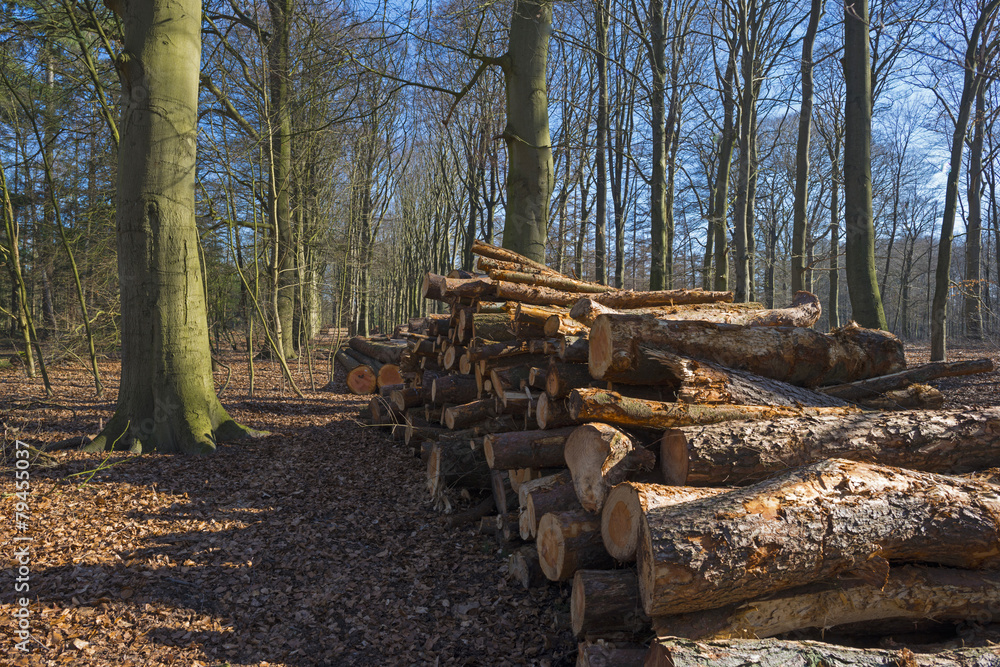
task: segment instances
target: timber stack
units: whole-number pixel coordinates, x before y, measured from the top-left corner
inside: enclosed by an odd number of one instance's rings
[[[936,378],[993,371],[989,359],[906,367],[902,342],[891,334],[849,324],[826,335],[812,329],[821,310],[816,296],[800,291],[788,308],[768,309],[759,304],[732,304],[732,293],[689,290],[634,292],[576,280],[507,250],[476,242],[478,273],[426,274],[423,297],[446,304],[449,312],[412,320],[387,341],[354,339],[337,356],[353,392],[372,393],[369,422],[389,428],[426,466],[428,492],[451,526],[473,523],[509,547],[508,576],[527,588],[562,581],[571,586],[571,625],[580,642],[578,665],[743,665],[755,655],[773,654],[776,664],[979,665],[991,649],[968,648],[924,657],[902,650],[861,651],[802,639],[843,638],[935,632],[975,623],[1000,623],[1000,474],[986,470],[1000,465],[1000,410],[941,410],[944,396],[926,383]],[[451,512],[456,495],[482,500],[464,513]],[[795,663],[796,653],[815,660]]]

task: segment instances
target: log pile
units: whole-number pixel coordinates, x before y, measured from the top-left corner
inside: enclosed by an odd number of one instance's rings
[[[995,476],[969,475],[1000,464],[1000,411],[937,410],[944,397],[926,383],[938,377],[992,371],[989,360],[906,368],[902,342],[894,336],[849,324],[826,335],[811,329],[821,311],[815,295],[800,291],[788,308],[769,310],[757,304],[733,304],[731,293],[693,291],[631,292],[576,280],[506,250],[476,242],[479,274],[426,275],[422,295],[448,306],[449,313],[411,320],[390,340],[352,339],[338,357],[353,392],[372,393],[370,423],[388,426],[427,467],[427,487],[436,508],[449,514],[457,496],[484,499],[467,512],[449,515],[448,524],[474,523],[509,547],[508,575],[527,588],[553,581],[572,584],[571,623],[581,645],[578,664],[607,664],[611,654],[622,664],[716,664],[698,641],[730,640],[718,655],[794,651],[795,642],[738,644],[820,628],[836,634],[879,634],[879,629],[974,621],[1000,609],[1000,489]],[[884,664],[872,653],[864,664]],[[817,650],[838,657],[839,647]]]

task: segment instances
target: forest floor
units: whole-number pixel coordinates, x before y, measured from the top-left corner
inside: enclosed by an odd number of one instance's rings
[[[477,534],[472,527],[447,529],[431,507],[422,464],[380,430],[361,425],[356,417],[368,399],[349,395],[338,377],[331,390],[312,391],[306,363],[292,362],[294,375],[306,398],[292,395],[273,362],[256,362],[256,393],[250,398],[246,358],[235,353],[224,359],[233,372],[221,398],[232,416],[246,425],[271,432],[266,438],[222,445],[214,456],[202,458],[57,451],[31,464],[27,533],[16,532],[12,449],[15,437],[36,446],[76,436],[94,435],[113,412],[120,364],[109,360],[101,365],[107,396],[95,401],[92,380],[82,365],[65,363],[49,369],[57,396],[45,400],[40,380],[28,380],[19,367],[0,371],[0,411],[5,447],[0,456],[0,541],[4,556],[0,578],[0,663],[16,665],[107,665],[116,667],[166,665],[574,665],[576,644],[569,629],[569,584],[552,585],[528,591],[504,579],[506,557],[493,538]],[[16,564],[14,535],[30,535],[31,655],[14,649]],[[948,397],[947,407],[1000,405],[1000,372],[934,382]],[[990,356],[1000,367],[1000,346],[951,348],[952,360]],[[927,346],[909,345],[910,363],[927,361]],[[316,387],[326,385],[327,362],[316,361]],[[216,373],[217,388],[226,383],[226,370]]]

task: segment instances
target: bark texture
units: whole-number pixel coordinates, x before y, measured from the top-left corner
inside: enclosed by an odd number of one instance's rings
[[[835,459],[788,471],[760,484],[678,506],[660,508],[646,512],[647,529],[636,553],[645,610],[651,617],[714,608],[852,572],[876,584],[885,583],[890,561],[930,563],[969,569],[1000,567],[1000,486],[958,478]]]
[[[579,299],[570,312],[572,318],[591,327],[600,314],[646,314],[665,320],[691,320],[751,326],[784,326],[811,327],[819,320],[821,308],[818,298],[809,292],[799,291],[795,296],[791,305],[783,309],[766,309],[760,303],[732,303],[724,302],[647,308],[624,311],[616,310],[587,297]]]
[[[568,511],[546,513],[539,521],[536,545],[539,555],[539,561],[543,572],[550,581],[565,581],[571,578],[578,569],[607,569],[613,566],[613,561],[604,548],[600,536],[600,518],[583,510]]]
[[[653,452],[643,448],[628,435],[610,425],[601,423],[590,423],[577,427],[565,442],[564,457],[571,474],[577,497],[584,509],[593,512],[600,512],[609,491],[614,485],[624,481],[630,476],[642,471],[649,471],[655,466],[656,456]]]

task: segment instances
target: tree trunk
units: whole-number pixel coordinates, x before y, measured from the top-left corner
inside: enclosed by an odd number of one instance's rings
[[[709,609],[853,572],[878,584],[884,583],[890,561],[919,562],[971,569],[1000,567],[997,542],[1000,531],[1000,487],[991,484],[836,459],[791,470],[762,483],[691,504],[648,511],[645,516],[647,524],[637,555],[644,609],[651,617]]]
[[[516,0],[513,5],[509,34],[509,50],[502,60],[506,92],[507,125],[503,133],[509,159],[505,221],[503,247],[517,252],[532,260],[544,263],[548,209],[553,188],[554,170],[549,128],[546,77],[546,67],[552,18],[552,4],[547,0]]]
[[[992,372],[995,368],[993,361],[987,358],[973,360],[952,362],[934,362],[891,374],[839,385],[823,387],[819,391],[828,395],[851,401],[861,401],[874,398],[881,394],[903,387],[908,384],[925,382],[942,377],[949,377]]]
[[[573,580],[570,606],[572,630],[577,638],[608,636],[620,633],[632,635],[648,634],[651,622],[642,609],[637,576],[633,569],[611,570],[589,570],[581,569],[576,571]]]
[[[1000,465],[1000,407],[974,411],[953,410],[929,413],[921,410],[890,413],[864,413],[840,416],[821,416],[760,422],[729,423],[697,428],[668,430],[661,439],[661,466],[666,482],[678,485],[740,485],[754,483],[786,469],[831,458],[877,461],[881,464],[931,472],[954,474]]]
[[[806,259],[806,249],[808,234],[808,185],[811,127],[813,100],[813,48],[820,18],[823,12],[824,0],[811,0],[809,19],[802,45],[801,66],[801,100],[796,151],[795,191],[793,207],[793,223],[791,269],[791,286],[793,292],[805,289]]]
[[[490,270],[489,275],[493,280],[537,286],[542,286],[570,292],[589,293],[601,293],[611,291],[615,288],[604,285],[590,283],[560,275],[523,273],[503,270]]]
[[[436,405],[469,403],[477,398],[476,378],[466,375],[454,374],[435,378],[432,383],[431,394],[431,401]]]
[[[508,576],[519,583],[526,590],[538,587],[546,583],[546,578],[540,566],[536,545],[525,545],[512,552],[508,559]]]
[[[877,281],[874,252],[875,238],[872,209],[871,144],[872,88],[870,57],[868,0],[856,0],[851,4],[845,4],[844,19],[844,50],[843,65],[846,93],[844,163],[847,280],[854,320],[871,329],[886,329],[887,325]]]
[[[590,423],[577,427],[565,442],[564,457],[572,476],[574,488],[582,507],[591,512],[600,512],[608,493],[614,485],[624,482],[628,477],[640,472],[652,470],[657,462],[655,453],[642,447],[628,435],[613,427],[602,423]]]
[[[652,644],[645,659],[644,667],[743,667],[750,664],[786,667],[811,667],[817,665],[871,667],[972,667],[993,663],[995,648],[952,649],[932,654],[915,654],[909,650],[857,649],[810,641],[774,640],[728,640],[700,642],[674,638],[661,638]]]
[[[985,90],[989,84],[989,80],[983,80],[976,91],[976,109],[974,121],[973,139],[970,148],[970,156],[967,182],[968,206],[965,260],[965,279],[966,285],[963,296],[963,318],[965,323],[966,337],[977,341],[982,338],[983,330],[982,305],[983,287],[980,268],[982,239],[982,168],[985,118],[987,111],[985,107]]]
[[[450,430],[457,430],[466,428],[475,424],[496,416],[493,398],[487,398],[460,405],[453,405],[445,408],[443,412],[443,422]]]
[[[601,524],[602,540],[610,555],[620,562],[631,562],[635,560],[636,551],[644,525],[644,517],[647,511],[660,507],[675,505],[713,496],[723,492],[728,489],[672,486],[634,482],[624,482],[615,486],[608,495],[602,510]]]
[[[604,379],[613,374],[636,370],[644,361],[644,350],[658,350],[703,359],[732,368],[747,371],[800,386],[812,386],[848,382],[896,372],[906,367],[902,342],[892,334],[853,326],[843,327],[830,334],[822,334],[808,328],[774,327],[751,327],[690,321],[666,321],[643,315],[603,315],[598,317],[591,329],[589,340],[589,366],[593,378]]]
[[[539,428],[543,430],[555,429],[580,423],[580,421],[572,417],[564,399],[550,399],[548,394],[541,394],[535,407],[535,417]]]
[[[546,513],[539,521],[536,544],[543,573],[550,581],[567,581],[580,569],[610,569],[615,564],[603,546],[600,536],[600,518],[581,509],[568,511]]]
[[[85,448],[91,451],[115,448],[166,453],[211,453],[219,442],[254,434],[231,419],[221,405],[214,391],[202,271],[198,256],[199,240],[195,220],[195,162],[200,54],[201,5],[197,0],[181,0],[168,4],[161,1],[121,5],[125,36],[122,63],[124,129],[119,153],[117,213],[116,217],[121,301],[122,375],[115,414],[98,436]]]
[[[581,509],[573,485],[571,475],[568,471],[564,471],[525,482],[518,490],[519,507],[525,518],[523,527],[527,529],[527,534],[522,531],[522,538],[526,540],[535,538],[537,534],[538,524],[542,516],[551,512],[558,512]]]
[[[642,645],[623,645],[619,643],[610,644],[602,640],[596,643],[581,642],[578,647],[577,667],[643,667],[647,649]]]
[[[1000,606],[1000,573],[913,566],[891,568],[883,585],[875,585],[860,579],[825,582],[792,589],[764,598],[704,611],[656,618],[653,625],[657,635],[703,640],[710,639],[764,638],[817,627],[836,634],[836,625],[863,624],[871,630],[888,621],[932,619],[937,622],[959,622],[991,616]]]

